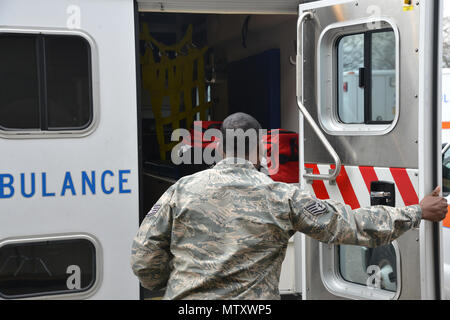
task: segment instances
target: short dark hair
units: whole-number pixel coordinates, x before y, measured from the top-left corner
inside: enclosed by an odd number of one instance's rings
[[[226,145],[226,136],[227,130],[232,130],[234,131],[240,129],[245,133],[249,130],[254,130],[256,131],[258,142],[260,138],[258,133],[262,128],[259,122],[255,118],[248,114],[240,112],[229,115],[223,122],[221,127],[222,137],[222,143],[224,153],[227,150]],[[251,146],[249,138],[245,136],[245,149],[246,155],[249,155],[255,146]],[[234,139],[234,154],[237,155],[237,136]]]

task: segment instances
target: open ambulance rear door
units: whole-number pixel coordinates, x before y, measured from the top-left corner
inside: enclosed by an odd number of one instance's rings
[[[301,153],[300,169],[303,187],[323,199],[329,198],[349,204],[353,209],[379,203],[398,206],[406,206],[415,204],[441,182],[441,150],[440,45],[442,1],[362,0],[325,0],[300,5],[298,25],[297,88],[298,105],[302,112],[300,119]],[[320,243],[307,237],[303,241],[302,291],[304,299],[441,299],[441,224],[422,221],[419,228],[408,232],[390,245],[373,249],[354,246],[337,246]],[[355,78],[359,81],[348,81]]]

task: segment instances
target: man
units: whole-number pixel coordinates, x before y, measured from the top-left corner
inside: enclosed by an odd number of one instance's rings
[[[422,200],[420,204],[402,208],[380,206],[353,210],[349,206],[330,200],[322,201],[292,185],[276,182],[257,170],[259,166],[259,156],[254,163],[244,159],[237,159],[229,156],[233,148],[226,133],[237,129],[258,130],[262,127],[252,116],[238,112],[225,119],[222,126],[224,158],[213,168],[182,178],[167,190],[146,216],[133,243],[131,264],[134,272],[139,278],[143,286],[151,290],[166,288],[164,299],[279,299],[279,277],[289,238],[298,230],[313,238],[326,243],[359,245],[371,247],[388,244],[408,230],[418,227],[421,220],[439,221],[444,219],[447,209],[447,201],[439,196],[439,187]],[[259,154],[258,143],[254,146],[247,140],[245,158],[250,159],[251,152]]]

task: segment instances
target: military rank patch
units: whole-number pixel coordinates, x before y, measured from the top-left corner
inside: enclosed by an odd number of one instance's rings
[[[157,213],[161,206],[160,204],[155,204],[148,213],[147,216],[151,216]]]
[[[327,212],[327,208],[326,207],[323,203],[319,202],[315,202],[306,206],[305,209],[306,210],[313,215],[318,215],[323,214]]]

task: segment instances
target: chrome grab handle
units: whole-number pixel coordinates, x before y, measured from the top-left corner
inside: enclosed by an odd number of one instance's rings
[[[304,105],[300,94],[303,90],[303,59],[303,24],[306,20],[314,17],[313,12],[305,12],[298,18],[297,31],[300,38],[301,36],[301,41],[297,41],[297,80],[298,84],[297,89],[297,104],[300,111],[311,126],[320,140],[334,160],[335,168],[330,174],[316,174],[306,173],[302,176],[307,180],[324,180],[335,181],[341,170],[341,161],[338,155],[310,114]]]
[[[339,157],[335,151],[313,119],[299,98],[297,98],[298,107],[302,113],[304,117],[312,127],[314,131],[319,138],[322,143],[330,154],[334,160],[335,164],[335,168],[332,173],[328,174],[313,174],[305,173],[303,176],[308,180],[328,180],[335,181],[339,174],[341,169],[341,161]]]
[[[391,193],[390,192],[378,191],[372,191],[370,195],[372,199],[373,198],[379,198],[390,197],[391,195]]]

